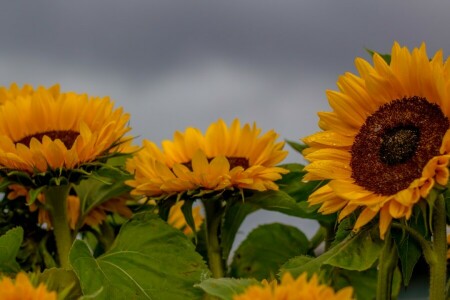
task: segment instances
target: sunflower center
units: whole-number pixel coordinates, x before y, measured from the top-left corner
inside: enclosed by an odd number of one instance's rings
[[[430,103],[424,97],[413,97],[394,100],[380,107],[377,111],[367,118],[357,135],[351,149],[351,159],[352,177],[358,185],[377,194],[389,196],[407,188],[415,179],[420,178],[423,170],[428,161],[439,153],[443,138],[450,125],[449,121],[437,104]]]
[[[419,129],[413,126],[400,126],[387,130],[382,139],[380,150],[380,158],[382,162],[388,165],[394,165],[403,163],[409,160],[416,152],[420,137]]]
[[[240,166],[244,168],[245,169],[249,168],[249,162],[247,158],[241,157],[226,157],[230,165],[230,170],[234,168],[235,167]],[[192,172],[192,162],[190,161],[182,164],[184,165],[190,169]],[[211,162],[213,158],[208,158],[208,162]]]
[[[69,130],[62,130],[58,131],[54,130],[56,131],[48,131],[27,136],[23,138],[16,142],[14,144],[21,143],[29,147],[31,139],[35,138],[41,142],[42,142],[44,136],[47,136],[52,140],[60,139],[63,142],[67,149],[70,149],[73,145],[76,139],[79,135],[79,133],[75,131]]]

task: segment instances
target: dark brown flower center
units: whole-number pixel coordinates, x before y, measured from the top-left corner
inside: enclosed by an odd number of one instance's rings
[[[241,157],[226,157],[230,165],[230,170],[234,168],[235,167],[240,166],[244,168],[245,169],[249,168],[249,162],[247,158]],[[184,165],[190,169],[192,172],[192,162],[190,161],[182,164]],[[213,158],[208,158],[208,162],[211,162]]]
[[[408,187],[415,179],[420,178],[423,169],[430,159],[438,154],[443,138],[450,125],[449,121],[438,105],[429,102],[423,97],[412,97],[395,100],[380,107],[375,113],[368,117],[355,138],[351,151],[351,159],[352,177],[359,186],[381,195],[392,195]]]
[[[29,147],[31,139],[35,138],[41,142],[44,136],[47,136],[52,140],[60,139],[63,142],[67,149],[70,149],[73,145],[76,139],[79,135],[79,133],[75,131],[69,130],[63,130],[59,131],[48,131],[27,136],[23,138],[16,142],[14,144],[21,143]]]

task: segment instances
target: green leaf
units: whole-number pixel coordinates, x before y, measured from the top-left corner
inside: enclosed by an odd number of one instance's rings
[[[71,270],[67,270],[59,268],[51,268],[49,269],[45,269],[43,273],[39,275],[38,281],[44,283],[48,290],[55,291],[57,292],[59,299],[71,300],[75,300],[82,296],[81,288],[77,277],[75,273]]]
[[[80,281],[84,295],[95,295],[95,299],[201,299],[201,292],[192,286],[210,275],[200,255],[195,252],[193,244],[183,233],[167,224],[151,212],[137,214],[122,226],[121,230],[110,250],[98,258],[94,258],[84,241],[76,240],[70,254],[70,261]]]
[[[81,216],[80,221],[94,208],[102,203],[111,199],[122,195],[130,191],[132,189],[123,182],[129,178],[129,176],[122,173],[117,173],[117,172],[110,175],[114,177],[101,177],[106,180],[99,180],[100,177],[84,179],[77,185],[73,186],[77,195],[80,199],[80,214]]]
[[[20,265],[17,263],[16,258],[20,249],[23,240],[24,230],[20,227],[16,227],[9,230],[4,235],[0,236],[0,273],[17,273],[20,269]]]
[[[403,236],[401,232],[392,232],[392,236],[395,240],[397,245],[401,266],[401,271],[403,279],[403,283],[405,287],[409,285],[410,280],[413,274],[414,268],[420,258],[422,254],[422,249],[417,243],[410,235],[406,233]]]
[[[304,144],[303,144],[289,140],[286,140],[287,144],[289,144],[293,149],[301,154],[302,153],[304,149],[308,148],[308,145]]]
[[[356,296],[356,299],[363,299],[368,300],[375,299],[376,295],[377,281],[377,270],[374,268],[359,272],[358,271],[340,270],[336,271],[337,275],[334,280],[335,282],[333,285],[337,291],[341,289],[348,286],[352,286],[354,290],[354,296]]]
[[[201,283],[194,286],[200,288],[208,294],[219,298],[225,300],[232,300],[234,295],[240,294],[244,292],[247,287],[254,285],[261,285],[258,281],[254,279],[243,279],[225,278],[215,279],[211,278],[201,282]]]
[[[194,200],[190,199],[186,199],[181,207],[181,210],[188,226],[189,226],[192,231],[194,235],[195,240],[197,240],[197,231],[195,226],[195,222],[192,211],[192,207],[194,202]]]
[[[276,223],[271,224],[262,225],[253,230],[243,242],[236,251],[230,269],[231,277],[251,277],[259,280],[266,279],[273,279],[278,271],[281,265],[287,261],[292,257],[307,253],[309,246],[309,242],[306,236],[298,229],[292,226]]]
[[[369,269],[377,260],[383,244],[376,234],[372,234],[369,230],[362,230],[358,234],[349,236],[343,241],[316,258],[307,260],[304,256],[297,257],[292,259],[282,266],[281,273],[290,272],[296,277],[305,272],[311,275],[313,273],[318,272],[323,265],[329,265],[349,270],[361,271]]]
[[[317,208],[315,207],[310,207],[307,202],[296,202],[294,198],[287,193],[281,190],[277,191],[273,191],[257,192],[251,196],[245,199],[245,202],[259,209],[263,209],[273,211],[277,211],[288,215],[317,220],[328,222],[335,219],[334,215],[323,215],[316,212]]]
[[[247,203],[235,202],[230,202],[226,207],[223,223],[221,231],[221,243],[223,259],[227,261],[237,233],[242,223],[248,215],[257,210],[258,208]]]

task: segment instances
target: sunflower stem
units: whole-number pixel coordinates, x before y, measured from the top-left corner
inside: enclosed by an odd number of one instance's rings
[[[71,186],[69,185],[61,185],[57,186],[50,186],[45,189],[44,192],[46,204],[48,208],[52,224],[56,243],[60,266],[67,269],[71,268],[69,261],[69,254],[73,240],[67,216],[67,199]]]
[[[380,254],[378,266],[378,276],[376,296],[376,300],[387,300],[391,299],[392,291],[392,285],[393,275],[397,260],[397,254],[395,246],[388,231],[387,237],[386,235],[385,243]]]
[[[440,194],[435,203],[433,218],[433,226],[432,230],[433,236],[433,248],[436,259],[430,262],[430,300],[440,300],[446,299],[446,269],[447,265],[446,261],[447,251],[446,228],[446,214],[445,201],[443,195]]]
[[[220,278],[224,276],[224,262],[222,258],[222,249],[220,244],[220,240],[219,236],[222,222],[223,212],[224,211],[220,200],[205,199],[203,202],[205,208],[206,220],[206,239],[208,260],[208,264],[210,269],[212,273],[212,278]]]

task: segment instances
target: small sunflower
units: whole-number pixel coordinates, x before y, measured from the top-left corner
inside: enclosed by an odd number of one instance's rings
[[[127,199],[118,197],[119,198],[113,198],[93,208],[83,220],[83,224],[86,224],[92,227],[101,224],[106,218],[108,213],[117,213],[123,217],[127,218],[131,218],[132,212],[127,205]],[[38,210],[38,223],[45,226],[48,230],[52,228],[52,224],[49,212],[45,207],[45,197],[43,193],[40,193],[37,197],[35,202],[29,205],[29,208],[31,212]],[[67,198],[67,217],[69,224],[69,226],[73,231],[76,227],[80,217],[80,198],[74,195],[69,195]],[[7,195],[8,200],[14,200],[19,197],[25,197],[27,203],[31,202],[28,190],[24,187],[18,184],[13,184],[9,186],[9,192]]]
[[[135,173],[135,178],[126,183],[134,188],[132,194],[152,196],[167,195],[198,189],[213,191],[231,188],[259,190],[277,190],[278,186],[273,182],[281,178],[281,174],[288,173],[286,169],[274,166],[286,158],[287,152],[283,150],[284,142],[276,142],[278,135],[272,130],[261,136],[261,129],[245,124],[242,128],[237,118],[229,128],[222,119],[208,127],[205,136],[197,128],[188,128],[184,133],[176,132],[173,141],[163,141],[161,149],[152,142],[144,141],[144,147],[133,159],[128,161],[127,166],[128,171]]]
[[[173,227],[183,231],[184,235],[192,235],[193,231],[187,223],[182,211],[181,210],[182,205],[185,204],[183,200],[179,201],[171,207],[168,218],[167,223]],[[201,206],[197,206],[192,209],[192,214],[194,221],[195,226],[195,230],[198,231],[200,227],[203,222],[204,218],[201,212]]]
[[[0,90],[0,98],[9,99],[0,106],[0,166],[6,174],[11,171],[18,171],[25,172],[30,175],[39,174],[45,174],[48,170],[59,174],[61,170],[68,170],[80,168],[85,164],[92,162],[113,152],[119,151],[118,145],[125,141],[124,135],[131,129],[127,126],[129,115],[123,113],[122,108],[114,109],[113,104],[108,97],[100,98],[89,97],[85,94],[67,93],[60,93],[58,85],[48,89],[41,87],[35,90],[25,85],[22,91],[13,85],[9,90]]]
[[[305,168],[308,172],[304,180],[330,180],[327,184],[312,194],[309,199],[310,205],[321,204],[319,211],[325,214],[339,212],[339,221],[361,207],[361,211],[354,227],[357,230],[379,215],[380,236],[383,238],[392,220],[411,216],[413,207],[420,199],[425,198],[436,184],[446,185],[449,177],[448,164],[450,156],[450,135],[449,128],[450,102],[450,59],[444,63],[442,51],[438,51],[430,61],[427,55],[425,44],[411,51],[395,42],[392,49],[390,65],[386,63],[380,55],[374,53],[373,66],[359,57],[355,62],[359,75],[347,73],[339,78],[337,84],[339,91],[327,91],[327,96],[333,112],[319,112],[319,125],[323,131],[305,138],[304,142],[311,147],[304,151],[305,158],[311,163]]]
[[[21,272],[16,275],[15,281],[8,277],[4,277],[0,279],[0,299],[5,300],[19,300],[17,299],[26,300],[57,300],[57,296],[56,292],[52,291],[48,291],[45,285],[41,283],[36,288],[30,281],[30,280],[26,274]]]
[[[338,300],[348,300],[352,299],[353,289],[349,287],[344,288],[336,292],[329,286],[320,283],[316,274],[308,281],[306,272],[296,279],[294,279],[290,273],[285,273],[282,278],[280,285],[275,282],[269,283],[264,280],[262,286],[251,286],[244,291],[244,293],[234,296],[232,300],[282,300],[286,299],[299,300],[313,300],[317,299]]]

